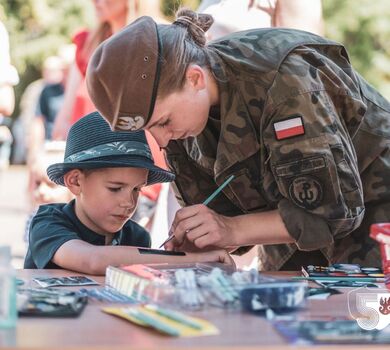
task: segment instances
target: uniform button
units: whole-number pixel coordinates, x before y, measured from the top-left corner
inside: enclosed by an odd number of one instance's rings
[[[144,60],[146,63],[149,59],[149,57],[147,56],[146,57],[145,55]]]
[[[142,74],[141,77],[142,79],[146,79],[147,77],[147,75],[146,74]]]

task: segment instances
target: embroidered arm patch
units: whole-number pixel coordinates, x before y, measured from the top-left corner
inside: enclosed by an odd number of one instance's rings
[[[296,136],[305,134],[305,131],[303,121],[301,116],[300,116],[294,115],[296,116],[291,116],[286,119],[273,123],[275,134],[277,140],[281,140],[289,138]]]

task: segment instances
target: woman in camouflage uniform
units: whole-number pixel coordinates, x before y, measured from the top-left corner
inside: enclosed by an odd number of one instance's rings
[[[258,244],[259,270],[298,269],[300,265],[348,262],[374,266],[381,265],[376,243],[368,237],[370,223],[390,221],[390,104],[352,68],[345,48],[339,44],[307,32],[284,29],[259,29],[236,33],[206,44],[205,33],[212,23],[212,17],[181,9],[173,25],[157,25],[148,17],[141,18],[102,44],[95,53],[88,68],[88,88],[97,108],[116,130],[148,129],[166,151],[169,163],[176,174],[176,193],[184,208],[178,211],[173,226],[174,239],[165,245],[167,249],[208,249],[222,247],[238,253]],[[236,177],[208,207],[200,204],[232,174]]]

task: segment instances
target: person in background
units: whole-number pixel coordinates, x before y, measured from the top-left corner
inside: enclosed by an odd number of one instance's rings
[[[46,81],[44,86],[39,96],[35,110],[35,115],[32,120],[30,126],[30,130],[28,142],[29,164],[33,163],[35,161],[36,155],[40,153],[45,141],[52,141],[52,131],[56,116],[63,104],[64,94],[64,86],[69,66],[68,63],[58,56],[51,56],[46,58],[44,64],[44,71],[50,71],[50,79],[45,79]]]
[[[112,132],[108,123],[96,112],[82,118],[71,127],[67,140],[64,161],[48,167],[47,173],[51,181],[59,185],[66,186],[76,198],[68,203],[44,205],[40,207],[31,224],[29,248],[25,260],[24,268],[62,268],[87,274],[104,275],[109,264],[114,266],[144,263],[154,263],[217,262],[234,264],[226,250],[215,250],[203,253],[178,253],[168,255],[161,251],[150,250],[150,237],[147,231],[130,219],[136,207],[141,187],[150,184],[174,180],[174,174],[154,165],[152,156],[143,130],[133,134]]]
[[[0,172],[8,167],[11,150],[11,146],[13,138],[10,129],[11,121],[9,117],[13,113],[15,104],[15,99],[13,87],[15,85],[20,81],[15,67],[11,65],[9,45],[9,38],[8,33],[3,23],[0,20]]]
[[[36,116],[37,108],[40,96],[45,86],[59,83],[63,78],[64,73],[63,69],[63,65],[69,67],[74,59],[75,46],[72,44],[61,46],[54,60],[48,58],[43,61],[41,69],[41,77],[28,85],[23,92],[19,105],[20,113],[13,124],[12,131],[14,138],[12,161],[15,164],[31,164],[35,153],[34,149],[37,147],[31,145],[33,136],[33,131],[35,131],[34,123],[36,122]],[[38,135],[44,135],[44,132],[42,123],[38,123],[40,126]],[[38,144],[42,144],[44,137],[40,137]]]
[[[207,36],[208,40],[214,40],[231,33],[238,31],[259,28],[282,27],[298,29],[308,31],[319,35],[323,35],[323,26],[322,7],[321,0],[222,0],[203,0],[196,11],[199,13],[204,13],[212,15],[214,19],[214,23],[208,31]]]

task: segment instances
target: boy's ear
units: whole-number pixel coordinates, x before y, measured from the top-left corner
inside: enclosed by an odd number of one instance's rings
[[[206,72],[203,68],[198,65],[194,64],[190,64],[187,69],[186,73],[186,77],[187,81],[191,86],[197,90],[201,90],[205,88],[206,86]]]
[[[67,188],[72,192],[72,194],[76,195],[80,194],[81,190],[80,181],[80,177],[84,174],[78,169],[72,169],[64,175],[64,183]]]

